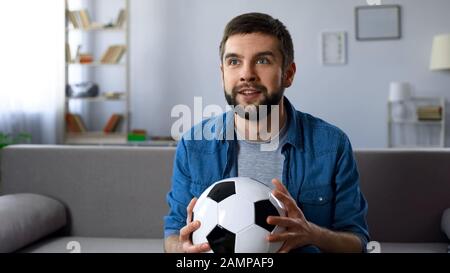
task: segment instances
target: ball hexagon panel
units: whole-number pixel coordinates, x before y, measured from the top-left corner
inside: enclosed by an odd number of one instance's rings
[[[236,234],[235,253],[249,253],[268,252],[269,248],[270,242],[265,239],[270,233],[262,227],[256,225],[252,225],[247,228]],[[260,239],[263,238],[263,240]]]
[[[236,190],[236,194],[242,195],[246,198],[251,202],[256,202],[261,200],[268,199],[270,192],[270,188],[266,185],[263,183],[250,178],[244,177],[243,178],[239,178],[241,179],[235,183]]]
[[[250,202],[243,198],[239,195],[235,194],[227,198],[218,204],[218,224],[230,231],[236,233],[240,231],[253,224],[254,224],[254,205]]]

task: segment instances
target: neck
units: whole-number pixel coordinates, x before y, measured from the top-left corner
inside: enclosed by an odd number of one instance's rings
[[[255,141],[269,141],[278,135],[280,131],[286,123],[286,113],[284,105],[284,100],[283,97],[277,107],[274,107],[269,115],[264,118],[260,120],[248,120],[242,117],[237,114],[234,114],[235,118],[235,127],[239,135],[246,140]]]

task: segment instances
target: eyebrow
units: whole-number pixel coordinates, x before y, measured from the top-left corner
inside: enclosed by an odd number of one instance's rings
[[[240,55],[235,53],[227,53],[224,57],[224,59],[233,58],[241,58],[244,57]]]
[[[271,51],[265,51],[257,53],[255,57],[268,56],[270,56],[274,57],[276,55]],[[225,60],[229,58],[241,58],[244,56],[234,53],[226,53],[224,57]]]
[[[271,51],[263,51],[265,52],[261,52],[257,54],[256,53],[256,57],[266,56],[270,56],[275,57],[275,54]]]

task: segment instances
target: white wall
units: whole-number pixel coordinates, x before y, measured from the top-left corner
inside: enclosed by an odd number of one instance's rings
[[[437,33],[450,32],[450,1],[446,0],[383,0],[383,4],[401,4],[403,14],[403,36],[401,40],[365,42],[355,42],[354,23],[354,6],[367,5],[365,0],[228,0],[131,0],[131,56],[132,128],[146,128],[151,135],[169,135],[171,124],[177,119],[169,117],[172,107],[177,104],[193,106],[194,96],[202,96],[204,104],[217,104],[224,107],[225,103],[220,78],[218,48],[224,26],[232,17],[245,12],[256,11],[268,13],[284,22],[290,31],[295,43],[295,57],[298,69],[294,85],[285,92],[287,96],[299,110],[311,113],[338,126],[348,134],[355,148],[386,147],[386,102],[389,82],[397,80],[408,81],[415,87],[415,94],[430,96],[438,95],[445,96],[450,100],[450,72],[429,72],[428,67],[432,38]],[[342,30],[348,32],[348,64],[340,67],[322,67],[319,60],[319,33],[324,30]]]

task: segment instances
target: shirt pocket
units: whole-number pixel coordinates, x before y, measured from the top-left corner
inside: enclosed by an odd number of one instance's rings
[[[307,220],[324,227],[330,227],[332,223],[333,214],[334,206],[334,193],[331,187],[327,185],[328,186],[324,186],[302,189],[301,194],[300,192],[298,203],[300,204],[300,208],[305,216]]]

